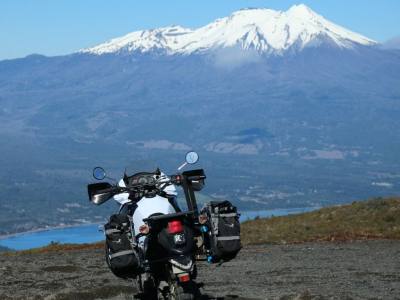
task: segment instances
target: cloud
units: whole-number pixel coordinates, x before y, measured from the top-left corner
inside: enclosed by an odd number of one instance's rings
[[[233,69],[243,65],[251,63],[255,63],[261,60],[261,56],[256,50],[248,49],[245,50],[239,47],[230,47],[228,48],[223,48],[215,50],[212,57],[214,63],[216,67],[227,69]]]

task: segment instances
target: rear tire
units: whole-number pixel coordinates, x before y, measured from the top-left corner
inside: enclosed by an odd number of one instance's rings
[[[175,282],[171,284],[170,283],[170,287],[169,300],[194,300],[197,298],[198,292],[196,283],[193,281],[188,281],[190,282],[182,283]]]

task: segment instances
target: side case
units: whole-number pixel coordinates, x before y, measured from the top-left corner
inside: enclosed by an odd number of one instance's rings
[[[131,227],[132,227],[131,223],[127,215],[123,214],[115,214],[110,217],[109,222],[104,225],[106,240],[105,248],[106,260],[108,266],[115,276],[122,278],[135,278],[140,272],[140,262],[138,254],[133,245],[133,239]]]
[[[201,212],[202,214],[206,214],[208,218],[208,222],[207,224],[209,228],[205,235],[205,242],[206,252],[208,252],[208,261],[213,262],[228,261],[236,257],[241,248],[239,215],[237,212],[237,208],[228,201],[213,201],[205,204]]]

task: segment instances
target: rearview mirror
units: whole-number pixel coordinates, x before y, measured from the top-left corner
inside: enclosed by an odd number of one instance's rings
[[[187,153],[185,159],[185,163],[184,163],[177,169],[180,170],[186,166],[186,165],[190,164],[194,164],[199,160],[199,156],[197,152],[193,151],[191,151]]]
[[[104,169],[101,167],[95,167],[93,170],[93,177],[97,180],[102,180],[106,177],[106,173]]]
[[[186,163],[189,164],[194,164],[199,160],[199,156],[197,152],[193,151],[191,151],[186,154]]]

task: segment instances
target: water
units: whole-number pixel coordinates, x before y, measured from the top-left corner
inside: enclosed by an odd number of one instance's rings
[[[254,219],[258,217],[263,218],[268,218],[274,216],[284,216],[292,214],[296,214],[303,213],[315,210],[319,208],[320,207],[306,207],[304,208],[300,208],[278,209],[267,210],[251,211],[240,211],[241,214],[240,219],[241,222]]]
[[[81,244],[82,243],[91,243],[104,240],[103,232],[99,231],[99,224],[89,224],[87,225],[81,225],[72,227],[51,229],[47,230],[32,232],[27,232],[4,238],[0,238],[0,245],[16,250],[23,250],[45,246],[52,242]],[[317,209],[314,207],[309,207],[307,208],[275,209],[271,210],[247,211],[240,211],[241,215],[240,220],[241,222],[253,219],[257,217],[262,217],[281,216],[311,211]]]
[[[75,243],[79,244],[86,243],[91,243],[103,240],[105,235],[99,230],[99,224],[89,224],[87,225],[82,225],[71,227],[50,229],[41,231],[21,233],[10,237],[0,239],[0,245],[16,250],[22,250],[40,247],[50,244],[51,242],[68,243]]]

